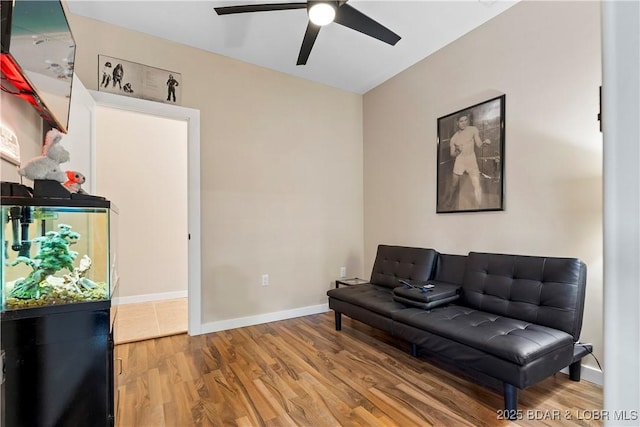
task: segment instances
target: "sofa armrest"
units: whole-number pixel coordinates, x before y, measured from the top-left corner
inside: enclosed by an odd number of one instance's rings
[[[393,297],[394,301],[410,306],[428,310],[447,304],[458,299],[461,287],[458,285],[441,282],[430,281],[427,286],[433,286],[429,288],[423,287],[410,287],[408,286],[398,287],[393,290]]]

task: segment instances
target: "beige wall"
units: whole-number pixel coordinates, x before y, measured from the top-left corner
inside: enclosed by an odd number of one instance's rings
[[[201,111],[202,310],[204,323],[298,308],[326,303],[326,291],[342,266],[347,266],[349,275],[361,275],[363,248],[362,96],[346,92],[75,15],[68,16],[78,46],[75,71],[88,89],[97,89],[98,53],[181,73],[182,105]],[[261,274],[270,274],[270,287],[261,287]],[[173,202],[170,196],[164,201],[168,210]]]
[[[42,154],[43,137],[42,120],[33,107],[27,102],[16,97],[3,93],[0,96],[0,122],[15,133],[20,145],[20,157],[23,164],[32,158]],[[0,158],[0,179],[3,181],[16,182],[20,182],[20,177],[14,164]],[[31,186],[31,181],[25,179],[23,184]]]
[[[601,83],[599,4],[594,2],[523,2],[364,95],[365,271],[371,267],[378,242],[433,247],[442,252],[464,254],[471,250],[522,254],[579,257],[588,264],[588,284],[582,342],[593,342],[598,359],[602,360],[602,140],[598,128],[598,88]],[[436,214],[436,119],[502,93],[506,94],[505,210],[501,212]],[[585,363],[596,366],[589,357]]]

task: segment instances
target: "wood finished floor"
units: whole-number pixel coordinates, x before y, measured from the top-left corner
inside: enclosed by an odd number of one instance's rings
[[[601,421],[585,420],[585,415],[602,409],[602,388],[585,381],[575,383],[561,373],[519,393],[519,407],[525,419],[515,422],[499,420],[496,412],[504,405],[501,393],[466,376],[449,372],[449,367],[435,363],[422,356],[417,359],[410,355],[410,345],[344,316],[342,331],[335,331],[332,312],[192,337],[183,334],[115,346],[117,357],[122,359],[123,373],[118,378],[118,413],[116,423],[117,427],[206,426],[477,426],[603,425]],[[541,420],[544,415],[555,416],[559,419]]]

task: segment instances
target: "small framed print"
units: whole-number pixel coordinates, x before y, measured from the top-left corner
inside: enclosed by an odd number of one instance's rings
[[[103,55],[98,55],[98,90],[132,97],[177,105],[181,105],[181,90],[182,78],[180,73],[165,70]]]
[[[4,125],[0,125],[0,157],[17,166],[20,166],[21,162],[20,157],[20,148],[17,137],[13,131]]]

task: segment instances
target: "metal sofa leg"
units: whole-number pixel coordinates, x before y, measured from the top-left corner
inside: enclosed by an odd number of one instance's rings
[[[580,382],[581,378],[581,359],[578,360],[569,365],[569,376],[572,381]]]
[[[341,313],[336,311],[334,312],[335,318],[335,327],[336,331],[340,331],[341,329]]]
[[[512,419],[516,419],[517,413],[518,389],[514,386],[508,383],[504,382],[503,384],[504,396],[505,410],[507,418]]]
[[[411,351],[411,353],[413,357],[417,357],[418,355],[418,348],[417,344],[413,343],[410,345],[412,346]]]

